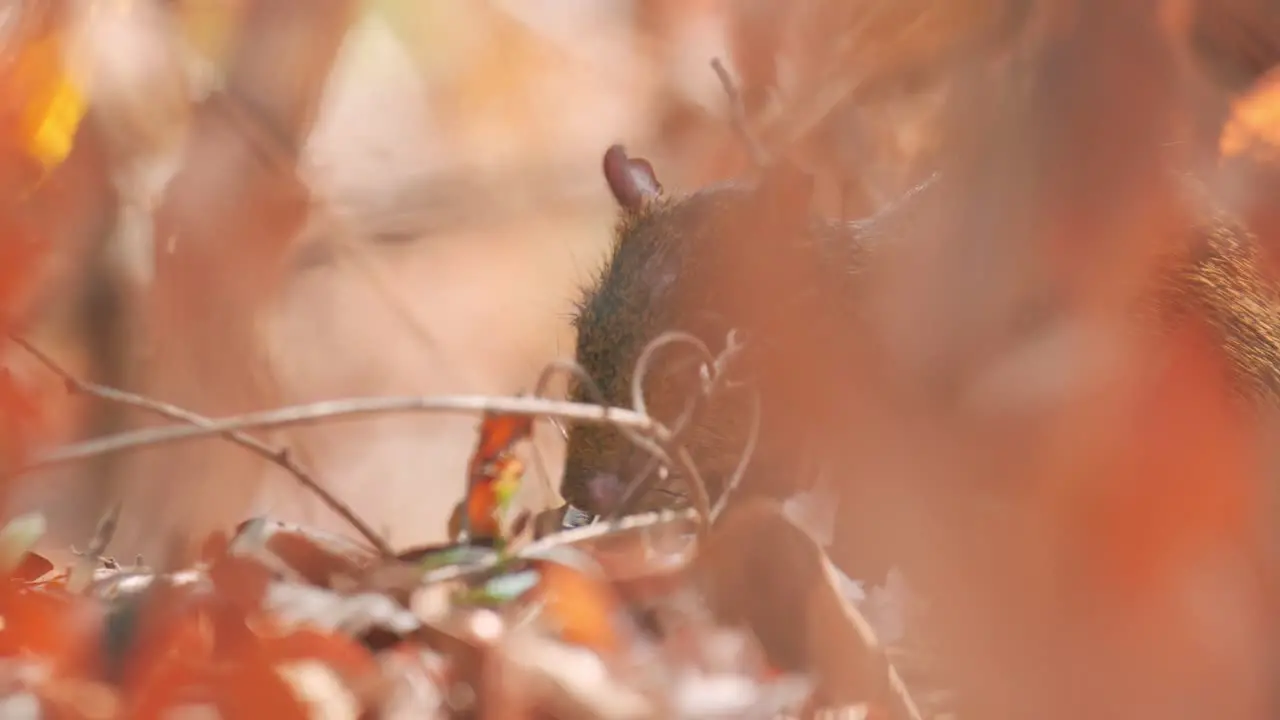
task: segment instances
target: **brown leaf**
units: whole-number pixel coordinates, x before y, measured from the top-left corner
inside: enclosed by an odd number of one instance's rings
[[[789,519],[779,504],[768,500],[755,500],[731,509],[711,532],[692,567],[706,594],[709,606],[723,624],[746,624],[759,639],[770,664],[783,671],[815,674],[818,685],[817,696],[824,707],[885,698],[889,687],[888,667],[884,651],[869,624],[843,596],[833,567],[813,538]]]
[[[22,557],[17,568],[12,572],[12,578],[19,581],[32,582],[37,580],[55,568],[53,563],[41,555],[33,552],[27,551]]]
[[[481,424],[478,443],[472,459],[472,467],[479,467],[495,461],[503,454],[511,450],[515,444],[531,437],[533,426],[532,416],[514,415],[506,415],[495,413],[486,413]]]

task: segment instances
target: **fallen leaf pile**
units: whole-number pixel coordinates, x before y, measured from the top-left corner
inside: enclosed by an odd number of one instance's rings
[[[488,414],[484,419],[463,504],[470,531],[449,545],[408,549],[389,559],[353,541],[258,517],[206,539],[200,563],[186,568],[127,566],[86,552],[75,566],[61,570],[32,550],[44,527],[39,516],[16,517],[0,536],[0,658],[0,712],[47,718],[267,717],[284,718],[460,717],[625,718],[779,717],[814,703],[830,663],[841,666],[846,690],[893,717],[920,717],[903,692],[877,697],[885,657],[856,611],[842,598],[816,542],[774,506],[749,507],[699,541],[695,514],[670,511],[566,531],[518,547],[495,536],[503,491],[494,485],[520,481],[512,447],[530,434],[524,418]],[[764,559],[763,572],[782,572],[764,599],[763,618],[801,636],[820,624],[839,637],[844,650],[812,646],[780,663],[758,618],[742,618],[715,608],[742,590],[730,567]],[[760,558],[739,533],[783,549],[776,558]]]
[[[29,551],[7,570],[1,599],[4,706],[40,709],[32,717],[107,718],[161,718],[181,710],[210,712],[209,717],[713,717],[770,717],[804,702],[809,682],[771,671],[745,633],[718,626],[689,592],[684,565],[661,553],[647,575],[624,577],[606,570],[622,553],[642,557],[641,546],[690,527],[686,517],[672,516],[623,540],[607,536],[504,559],[485,555],[466,564],[430,569],[423,562],[385,561],[343,541],[261,519],[245,522],[232,537],[211,537],[204,562],[194,568],[162,573],[143,567],[120,567],[108,560],[82,593],[70,589],[71,572],[55,572],[51,562]]]

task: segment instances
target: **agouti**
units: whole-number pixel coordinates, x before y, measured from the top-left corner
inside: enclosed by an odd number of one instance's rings
[[[858,401],[851,373],[867,337],[860,329],[863,288],[858,275],[877,246],[903,236],[920,202],[947,180],[936,174],[894,205],[863,221],[839,222],[814,219],[809,210],[809,185],[804,176],[783,166],[764,172],[758,180],[715,185],[686,196],[665,196],[650,165],[614,145],[604,156],[604,175],[622,211],[614,249],[596,283],[586,291],[577,315],[577,358],[610,404],[630,406],[633,369],[645,344],[667,330],[682,330],[698,337],[715,353],[723,349],[729,329],[741,331],[746,345],[731,374],[757,390],[761,408],[760,440],[738,493],[784,497],[813,482],[818,462],[837,462],[846,440],[841,437],[842,417]],[[1212,215],[1196,231],[1201,251],[1188,263],[1171,271],[1152,307],[1167,321],[1187,312],[1205,316],[1220,333],[1244,397],[1273,403],[1280,397],[1280,293],[1259,273],[1254,239],[1240,224]],[[597,514],[609,512],[621,489],[650,459],[607,425],[572,429],[561,492],[569,505]],[[716,395],[691,425],[685,441],[714,498],[739,463],[753,417],[750,392],[738,387]],[[698,387],[701,363],[671,348],[653,364],[645,382],[647,409],[661,421],[672,422]],[[833,549],[833,560],[852,577],[876,582],[888,571],[890,557],[876,546]],[[874,534],[875,505],[859,497],[858,483],[843,484],[839,522],[863,523]],[[650,492],[642,506],[666,505],[679,484],[669,477],[667,487]],[[585,387],[577,387],[575,400],[596,400]]]

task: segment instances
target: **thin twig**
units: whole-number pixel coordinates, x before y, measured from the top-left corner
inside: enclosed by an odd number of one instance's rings
[[[559,547],[602,537],[612,533],[653,527],[676,522],[698,523],[700,518],[695,509],[691,508],[679,511],[664,510],[638,514],[610,520],[603,520],[587,526],[560,531],[528,544],[515,553],[514,557],[525,558],[534,557]],[[494,555],[470,564],[448,566],[436,569],[424,574],[421,581],[422,585],[458,579],[495,566],[502,561],[502,557]]]
[[[91,584],[96,570],[101,563],[103,554],[115,534],[122,509],[122,502],[115,502],[99,520],[86,550],[77,560],[72,568],[67,581],[67,586],[70,591],[76,593],[84,593]]]
[[[758,168],[766,166],[768,162],[768,157],[761,145],[749,128],[745,107],[738,89],[728,71],[718,57],[711,61],[711,66],[717,77],[728,99],[730,115],[730,124],[742,142],[753,164]]]
[[[45,454],[15,473],[21,475],[46,467],[79,461],[100,455],[253,429],[267,429],[310,424],[324,421],[394,413],[461,413],[470,414],[488,412],[519,415],[544,416],[598,424],[612,424],[638,430],[663,443],[670,441],[670,431],[652,419],[628,409],[525,397],[496,397],[480,395],[444,395],[339,399],[286,407],[216,419],[204,418],[201,425],[163,427],[116,434],[69,445]]]
[[[579,383],[579,388],[589,397],[590,401],[600,407],[608,407],[607,400],[598,385],[585,370],[575,362],[564,360],[554,360],[546,366],[537,383],[535,394],[541,396],[549,382],[556,374],[568,374]],[[619,424],[617,429],[626,439],[653,455],[666,458],[666,453],[663,448],[644,435],[645,431]],[[647,412],[642,408],[633,406],[632,410],[640,415],[648,417]],[[554,421],[558,418],[548,417]],[[568,433],[564,437],[568,441]]]
[[[576,381],[579,390],[593,402],[602,407],[607,407],[607,402],[599,386],[586,370],[574,361],[563,359],[556,359],[548,363],[539,376],[535,385],[534,396],[543,398],[552,379],[560,375],[566,375]],[[651,457],[670,461],[668,454],[662,447],[632,428],[618,426],[619,433],[632,443],[649,453]],[[548,418],[559,431],[567,443],[569,439],[569,434],[563,423],[554,418]],[[643,407],[633,405],[633,409],[647,415]]]
[[[667,331],[656,337],[645,346],[637,360],[631,386],[633,407],[639,412],[648,414],[647,407],[644,397],[644,382],[648,377],[653,359],[659,351],[670,345],[683,344],[694,348],[709,370],[716,364],[716,357],[702,341],[692,334],[681,331]]]
[[[919,706],[897,667],[888,655],[873,625],[859,607],[847,599],[840,590],[840,582],[834,567],[825,551],[814,543],[814,550],[820,554],[822,559],[821,565],[827,587],[857,638],[858,651],[864,659],[869,660],[880,666],[877,672],[885,679],[875,700],[884,705],[888,715],[895,720],[923,720],[924,716],[919,710]]]
[[[682,343],[692,347],[702,358],[708,374],[697,395],[688,399],[680,415],[670,427],[672,435],[667,447],[676,445],[692,425],[702,402],[716,395],[726,381],[728,364],[742,351],[743,344],[738,341],[736,331],[729,331],[723,351],[718,355],[713,355],[708,347],[697,337],[683,331],[666,331],[648,343],[638,359],[632,381],[633,406],[647,414],[647,408],[643,396],[644,384],[657,351],[669,345]],[[686,484],[691,486],[693,500],[700,516],[706,520],[704,527],[714,518],[707,487],[687,450],[680,446],[673,454],[654,455],[629,483],[610,514],[614,518],[624,515],[633,503],[648,491],[653,473],[664,462],[670,467],[673,456],[685,474]],[[732,479],[736,482],[745,470],[746,459],[739,463]],[[744,450],[755,451],[753,439]]]
[[[644,347],[636,363],[631,382],[632,404],[639,411],[648,414],[644,393],[644,386],[650,372],[653,360],[659,350],[673,344],[685,344],[695,349],[705,365],[715,366],[715,358],[705,343],[690,333],[672,330],[664,332],[653,339]],[[613,518],[624,516],[637,499],[647,493],[652,483],[650,479],[655,471],[664,466],[669,468],[676,463],[664,449],[660,454],[652,453],[649,460],[636,475],[629,480],[623,494],[608,515]],[[696,395],[687,399],[679,415],[671,426],[674,438],[682,437],[685,430],[690,424],[700,398]],[[705,486],[693,492],[694,501],[707,497]],[[709,506],[696,505],[705,518],[709,516]],[[695,469],[688,482],[701,482],[701,478]],[[681,464],[690,465],[691,458],[687,455],[678,459]]]
[[[547,389],[552,379],[558,375],[565,374],[569,375],[596,394],[601,397],[599,389],[586,371],[574,361],[562,359],[554,359],[544,368],[535,385],[534,396],[539,397],[546,397]],[[567,427],[557,419],[549,419],[549,421],[565,441],[569,441],[569,433]]]
[[[713,524],[723,513],[727,507],[730,498],[740,485],[749,464],[754,455],[759,439],[762,422],[762,411],[759,393],[752,387],[752,419],[749,433],[738,463],[733,473],[725,483],[720,494],[710,512],[708,523]]]
[[[209,430],[218,423],[214,420],[172,404],[79,379],[62,367],[48,355],[22,337],[10,335],[10,340],[28,352],[45,367],[63,380],[68,391],[147,411],[157,415],[187,423],[190,427],[165,427],[157,430],[198,430],[209,435],[218,435],[286,470],[302,485],[347,522],[385,557],[394,557],[394,551],[382,537],[355,514],[351,508],[327,490],[284,448],[277,448],[236,429]],[[78,456],[69,455],[62,462],[113,452],[109,447],[106,451]],[[90,441],[62,449],[67,450],[101,441]],[[47,464],[38,462],[26,470],[32,470]],[[115,437],[124,438],[131,434],[126,433]],[[58,456],[58,450],[51,455]]]

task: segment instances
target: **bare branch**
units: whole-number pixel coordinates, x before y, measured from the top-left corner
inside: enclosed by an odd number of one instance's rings
[[[381,536],[355,514],[351,508],[324,488],[307,468],[294,459],[286,448],[276,448],[248,434],[232,429],[214,433],[286,470],[305,488],[316,495],[327,506],[346,521],[385,557],[394,557],[394,551]],[[101,400],[144,410],[157,415],[190,424],[190,429],[208,429],[215,423],[212,419],[177,406],[140,395],[81,380],[62,367],[48,355],[22,337],[10,335],[10,340],[28,352],[44,366],[63,380],[69,391],[97,398]],[[27,470],[43,466],[39,462]],[[162,430],[175,428],[158,428]]]
[[[739,90],[729,73],[719,58],[711,60],[711,66],[717,77],[728,99],[731,125],[741,140],[753,164],[757,167],[764,167],[768,162],[768,156],[758,140],[750,130],[743,101]]]
[[[647,492],[652,483],[650,478],[663,462],[669,466],[679,463],[692,492],[692,498],[700,516],[710,521],[714,516],[706,484],[687,450],[678,444],[685,432],[692,424],[701,402],[716,394],[726,382],[728,364],[741,352],[743,344],[739,342],[735,331],[729,332],[723,351],[718,355],[713,355],[708,347],[697,337],[683,331],[668,331],[659,335],[647,344],[637,361],[631,387],[634,407],[643,412],[646,408],[643,391],[654,357],[658,351],[669,345],[683,344],[692,348],[702,358],[707,374],[697,395],[688,399],[678,418],[671,425],[671,439],[665,443],[668,447],[677,447],[674,459],[666,453],[655,454],[636,476],[630,480],[621,498],[609,515],[616,518],[626,514],[635,501]],[[743,458],[731,479],[735,487],[745,470],[747,458]],[[744,451],[754,453],[755,435],[754,430]]]
[[[102,556],[115,533],[121,512],[122,504],[116,501],[99,520],[87,549],[77,560],[69,574],[67,585],[72,592],[79,593],[86,592],[92,581],[96,570],[102,561]]]
[[[220,419],[203,418],[202,425],[169,426],[116,434],[66,446],[46,454],[17,472],[23,474],[45,467],[73,462],[100,455],[254,429],[269,429],[310,424],[323,421],[395,413],[457,413],[474,414],[487,412],[550,417],[599,424],[612,424],[638,430],[659,442],[670,442],[671,432],[647,416],[626,409],[525,397],[495,397],[479,395],[445,395],[338,399],[244,414]]]
[[[560,531],[528,544],[515,553],[516,557],[526,558],[540,555],[558,547],[603,537],[612,533],[652,528],[671,523],[683,522],[698,523],[699,517],[695,509],[686,509],[678,511],[666,510],[643,513],[610,520],[603,520],[587,526]],[[422,585],[461,578],[496,565],[501,559],[496,555],[471,564],[446,566],[426,573],[422,578]]]

